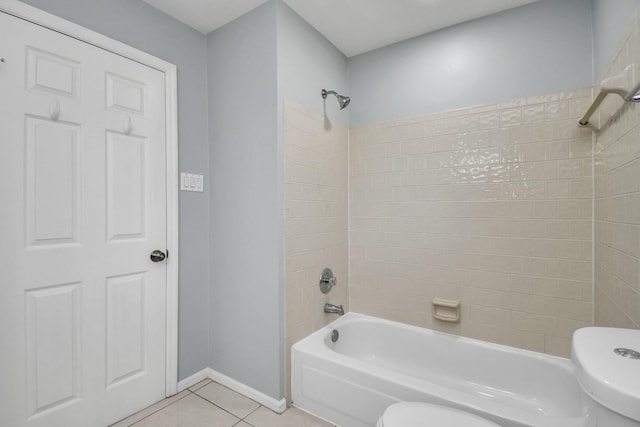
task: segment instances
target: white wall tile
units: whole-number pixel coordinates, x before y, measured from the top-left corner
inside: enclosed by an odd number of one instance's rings
[[[392,160],[388,157],[387,144],[378,144],[378,137],[387,135],[376,128],[353,130],[352,136],[356,150],[352,164],[348,164],[349,131],[334,123],[328,131],[324,126],[324,118],[287,100],[285,104],[284,124],[285,144],[284,148],[285,222],[285,352],[288,372],[290,348],[295,342],[323,326],[335,317],[323,313],[322,309],[325,302],[344,305],[346,311],[349,307],[348,237],[348,173],[355,175],[352,179],[357,187],[359,179],[375,177],[375,184],[384,186],[386,180],[394,178],[383,174],[393,170]],[[330,267],[338,279],[338,285],[327,295],[322,294],[317,283],[323,267]],[[352,220],[352,229],[358,230],[358,220]],[[354,249],[354,256],[364,252],[366,246],[361,246],[360,252]],[[390,190],[391,181],[387,186]]]
[[[594,202],[596,211],[594,245],[595,253],[594,266],[595,272],[594,289],[595,299],[594,303],[595,325],[640,329],[640,299],[637,291],[639,275],[640,239],[638,232],[640,225],[640,206],[638,202],[640,195],[640,151],[638,140],[640,129],[640,118],[636,105],[618,102],[604,107],[601,117],[608,121],[596,135],[594,162],[595,167],[594,184],[596,191]],[[630,62],[629,53],[640,51],[640,41],[636,36],[624,39],[618,50],[618,54],[609,65],[605,78],[620,71]],[[572,155],[576,157],[586,156],[588,150],[581,139],[572,142]],[[573,318],[579,320],[586,317],[588,308],[576,303],[570,310]],[[638,13],[630,23],[636,34],[640,23]],[[610,118],[614,111],[616,116]]]
[[[584,294],[591,285],[591,211],[585,203],[591,196],[593,186],[585,162],[591,159],[591,147],[586,134],[570,116],[585,105],[590,90],[531,98],[482,107],[487,111],[460,110],[427,116],[421,137],[411,120],[390,127],[393,138],[401,141],[401,150],[383,150],[361,135],[374,135],[374,127],[359,130],[357,139],[351,139],[352,161],[363,156],[368,163],[364,171],[366,191],[358,191],[362,186],[358,173],[351,173],[351,199],[353,208],[369,204],[368,209],[351,209],[351,229],[376,233],[352,235],[351,249],[351,294],[351,307],[369,314],[386,316],[482,339],[566,356],[572,329],[585,325],[593,303]],[[429,300],[434,297],[456,299],[462,302],[462,323],[453,327],[433,319]],[[394,285],[410,281],[411,288]]]

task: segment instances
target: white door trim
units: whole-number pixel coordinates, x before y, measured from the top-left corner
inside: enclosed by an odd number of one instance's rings
[[[0,10],[7,13],[85,42],[161,71],[165,74],[166,106],[166,156],[167,160],[166,171],[167,195],[167,247],[170,255],[167,265],[166,347],[166,380],[165,393],[167,397],[177,393],[178,333],[178,196],[178,136],[177,113],[177,69],[175,65],[120,42],[16,0],[0,0]]]

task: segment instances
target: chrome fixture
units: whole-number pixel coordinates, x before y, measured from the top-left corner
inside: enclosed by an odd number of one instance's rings
[[[330,268],[324,268],[322,271],[321,276],[319,280],[319,286],[321,291],[325,294],[329,292],[337,283],[337,279]]]
[[[164,261],[168,255],[168,250],[166,254],[163,251],[159,250],[153,250],[155,251],[151,252],[150,257],[151,261],[156,263]]]
[[[350,97],[346,96],[343,96],[334,91],[328,91],[324,89],[322,89],[321,94],[323,99],[327,98],[328,94],[332,94],[336,96],[338,100],[340,106],[340,110],[344,109],[345,108],[349,105],[350,101]]]
[[[619,96],[626,102],[640,102],[640,65],[634,64],[630,64],[620,73],[603,80],[600,85],[600,89],[598,94],[585,114],[579,121],[579,125],[583,127],[589,125],[589,120],[606,97],[610,94],[615,94]]]
[[[634,350],[623,348],[618,348],[614,349],[614,352],[619,355],[630,359],[640,360],[640,352],[638,352]]]
[[[329,303],[325,303],[324,308],[324,312],[326,313],[330,313],[337,314],[341,316],[344,315],[344,310],[342,305],[338,306]]]
[[[333,329],[331,335],[331,341],[335,343],[339,338],[339,331],[337,329]]]

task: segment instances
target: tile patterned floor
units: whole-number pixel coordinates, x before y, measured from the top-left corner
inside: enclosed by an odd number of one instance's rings
[[[318,419],[295,408],[290,408],[282,415],[277,414],[246,397],[217,383],[207,379],[176,395],[155,404],[111,426],[112,427],[256,427],[332,427],[333,425]]]

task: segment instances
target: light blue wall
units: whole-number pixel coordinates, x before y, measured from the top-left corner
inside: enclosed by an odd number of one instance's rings
[[[349,115],[349,109],[339,111],[337,99],[333,96],[327,97],[325,109],[325,102],[320,95],[321,89],[333,90],[345,95],[349,95],[347,76],[347,59],[335,46],[280,0],[278,0],[278,88],[280,100],[285,97],[319,114],[325,114],[329,120],[348,127]]]
[[[280,0],[273,0],[208,35],[211,187],[211,301],[210,364],[212,368],[278,399],[283,398],[284,382],[284,301],[283,264],[284,260],[283,141],[283,98],[288,98],[320,114],[324,113],[324,103],[320,95],[322,87],[347,92],[346,57]],[[339,112],[336,99],[330,100],[336,102],[327,107],[327,118],[348,127],[348,111]]]
[[[611,60],[621,40],[624,31],[631,18],[640,4],[640,0],[592,0],[593,8],[593,17],[594,39],[593,47],[594,65],[594,77],[596,82],[600,80],[605,68]]]
[[[495,102],[534,95],[539,95],[590,86],[592,82],[592,17],[590,0],[542,0],[535,3],[445,29],[374,51],[350,58],[348,63],[349,87],[352,96],[350,122],[353,127],[433,112]]]
[[[282,182],[279,176],[279,161],[277,127],[277,39],[276,26],[277,4],[273,1],[265,4],[210,34],[208,38],[208,51],[211,194],[210,220],[211,268],[210,356],[209,366],[278,400],[283,396],[283,300],[282,267],[283,206],[281,202]]]
[[[207,175],[209,171],[208,156],[206,80],[206,40],[205,36],[140,1],[122,0],[25,0],[24,2],[125,43],[177,65],[178,75],[179,160],[180,170]],[[209,276],[208,262],[209,258],[209,193],[207,188],[205,193],[180,193],[180,213],[179,354],[179,380],[207,367],[208,308]]]

